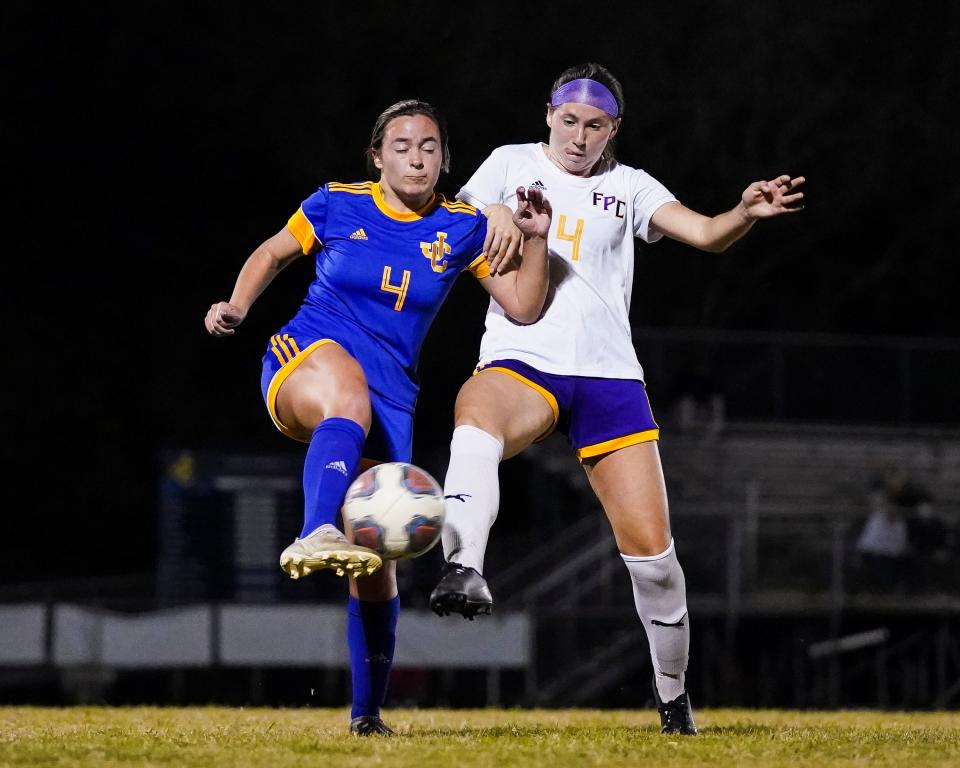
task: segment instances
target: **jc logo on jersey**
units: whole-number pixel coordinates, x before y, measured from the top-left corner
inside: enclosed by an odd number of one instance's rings
[[[447,234],[443,232],[437,232],[437,239],[431,243],[421,242],[420,245],[423,256],[431,260],[431,266],[433,271],[441,273],[447,268],[446,256],[451,253],[451,247],[446,241]]]

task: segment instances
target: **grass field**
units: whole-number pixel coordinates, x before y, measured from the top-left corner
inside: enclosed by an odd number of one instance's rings
[[[398,732],[397,738],[355,738],[346,733],[347,711],[324,709],[128,708],[79,708],[59,709],[0,707],[0,766],[201,766],[208,768],[247,766],[329,766],[391,766],[471,768],[475,766],[646,766],[650,768],[706,766],[960,766],[960,713],[796,712],[766,710],[704,710],[697,713],[702,735],[691,738],[666,737],[657,733],[655,712],[570,710],[391,710],[384,717]]]

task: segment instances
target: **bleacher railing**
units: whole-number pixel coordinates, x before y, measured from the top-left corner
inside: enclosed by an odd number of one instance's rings
[[[843,422],[897,425],[960,425],[960,401],[953,395],[960,368],[960,339],[941,338],[663,328],[633,327],[633,337],[655,404],[675,403],[684,396],[722,395],[727,418],[738,420]]]

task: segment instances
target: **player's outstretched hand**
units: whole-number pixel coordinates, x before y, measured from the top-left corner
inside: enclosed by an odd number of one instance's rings
[[[218,337],[233,335],[237,326],[244,321],[245,314],[240,308],[227,302],[217,302],[211,306],[205,318],[205,327],[211,335]]]
[[[522,237],[521,233],[514,222],[513,213],[509,207],[501,204],[495,204],[485,208],[483,212],[487,219],[487,232],[483,249],[483,254],[488,263],[491,274],[502,272],[513,262],[518,252]]]
[[[803,193],[793,191],[805,182],[805,177],[791,177],[785,174],[769,181],[760,181],[752,183],[742,194],[742,203],[748,215],[752,218],[768,218],[787,213],[797,212],[803,209]]]
[[[532,187],[527,188],[521,187],[517,188],[518,207],[513,216],[514,223],[527,238],[534,237],[546,238],[550,228],[552,216],[552,207],[540,189]]]

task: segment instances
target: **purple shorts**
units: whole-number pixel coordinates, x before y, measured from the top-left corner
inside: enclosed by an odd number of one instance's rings
[[[595,457],[629,446],[659,439],[659,428],[654,419],[644,384],[641,380],[559,375],[544,373],[518,360],[496,360],[478,367],[477,372],[494,370],[510,376],[533,388],[543,396],[553,410],[555,423],[537,441],[543,440],[556,430],[567,436],[579,460]]]

